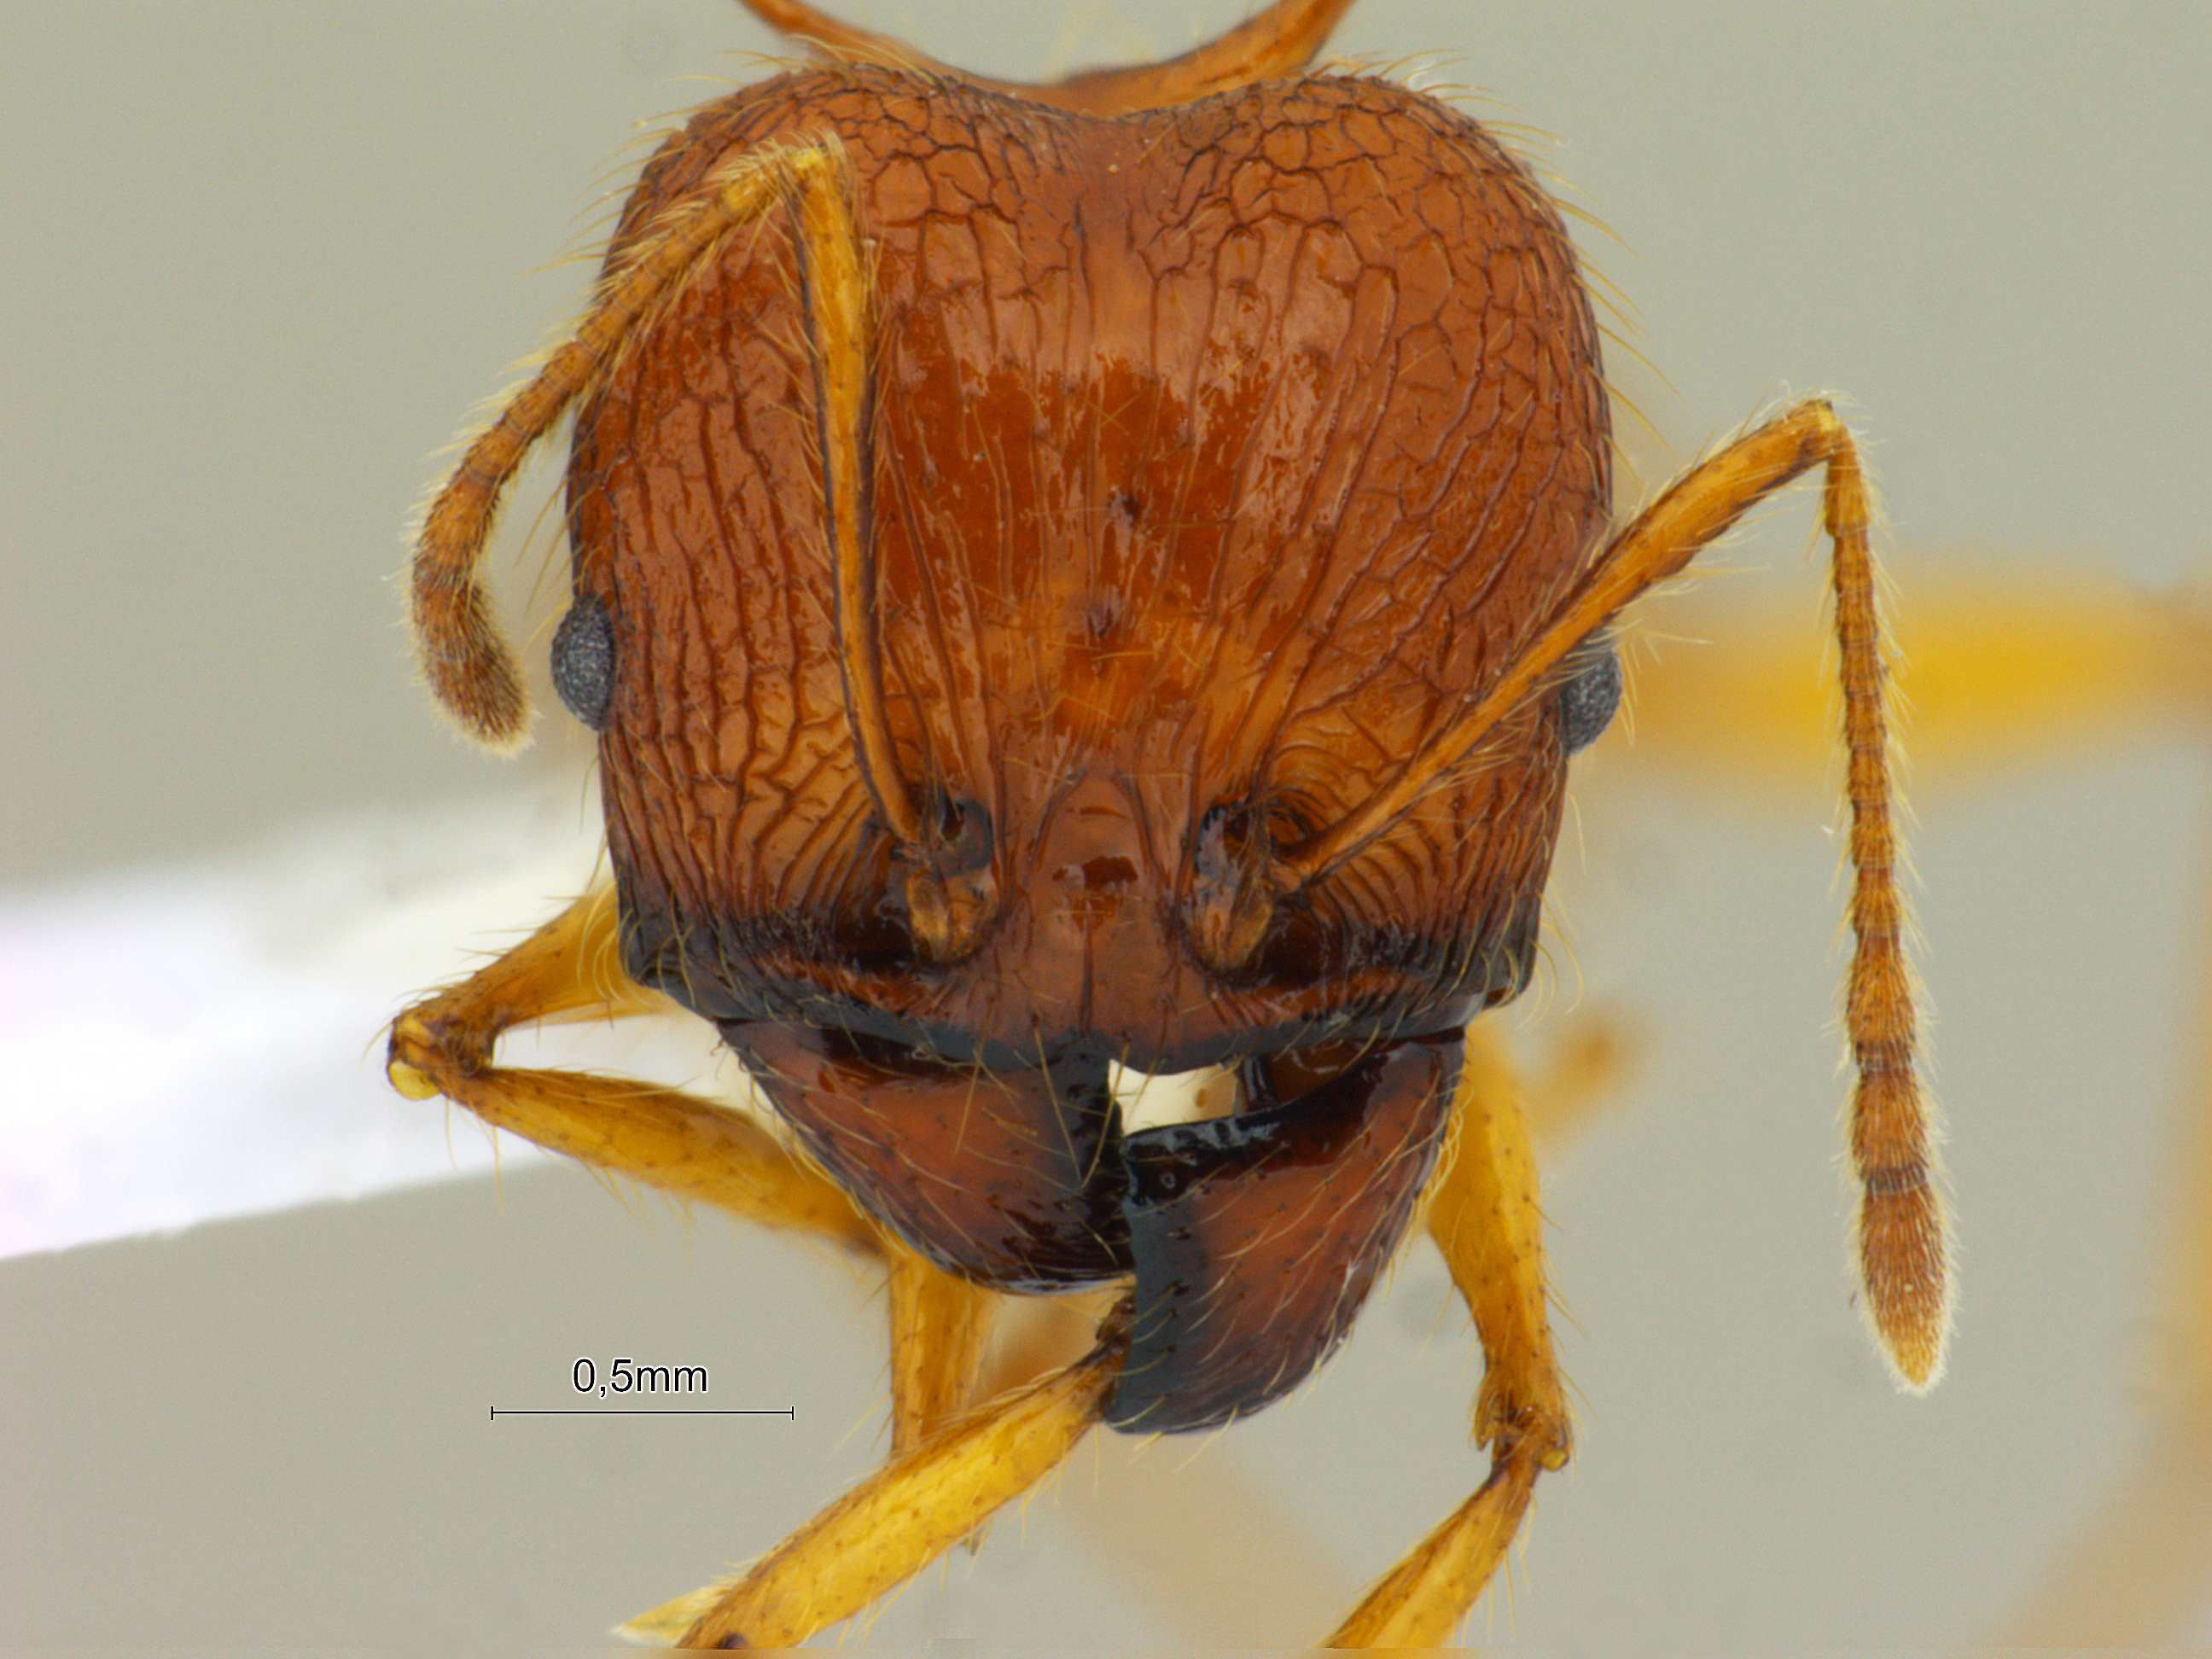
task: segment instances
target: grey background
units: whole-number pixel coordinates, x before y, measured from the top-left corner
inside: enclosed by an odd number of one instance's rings
[[[2175,738],[2115,743],[1967,795],[1923,777],[1918,851],[1966,1275],[1953,1379],[1925,1401],[1892,1394],[1847,1307],[1835,1148],[1831,813],[1813,793],[1671,791],[1617,749],[1595,756],[1561,895],[1586,1004],[1631,1012],[1647,1041],[1617,1109],[1553,1167],[1553,1266],[1583,1413],[1577,1463],[1546,1485],[1513,1589],[1469,1629],[1555,1650],[1949,1645],[1993,1630],[2145,1437],[2163,1396],[2157,1273],[2196,1012],[2206,787],[2200,749]],[[768,37],[720,0],[613,4],[78,5],[0,25],[1,331],[6,340],[0,878],[17,884],[216,848],[299,819],[506,787],[572,787],[584,750],[559,727],[507,770],[443,736],[411,685],[394,589],[401,522],[465,412],[579,305],[590,266],[527,269],[589,240],[589,205],[631,123],[714,94],[684,74],[747,77]],[[18,1644],[589,1646],[610,1623],[768,1546],[877,1455],[881,1310],[842,1267],[552,1172],[449,1188],[0,1266],[0,1641]],[[1364,4],[1336,47],[1385,59],[1431,51],[1558,142],[1547,162],[1627,246],[1582,239],[1644,313],[1639,340],[1674,391],[1616,355],[1616,375],[1682,458],[1786,391],[1846,391],[1887,490],[1900,578],[1977,562],[2013,580],[2093,568],[2152,586],[2205,572],[2200,477],[2212,386],[2204,301],[2210,23],[2200,5]],[[982,1552],[907,1591],[875,1638],[1109,1647],[1286,1643],[1318,1632],[1480,1477],[1462,1430],[1480,1364],[1435,1267],[1418,1253],[1312,1389],[1205,1448],[1102,1442]],[[1232,13],[1149,0],[1072,9],[970,0],[855,14],[963,65],[1014,75],[1183,46]],[[579,1352],[712,1365],[717,1404],[800,1404],[796,1423],[485,1423],[487,1404],[558,1403]],[[1727,560],[1818,653],[1803,507],[1771,514]],[[496,564],[520,632],[550,620],[526,532],[553,474],[524,481]],[[426,939],[421,980],[452,971],[461,941]]]

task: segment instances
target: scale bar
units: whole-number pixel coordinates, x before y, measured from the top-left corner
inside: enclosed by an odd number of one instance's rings
[[[495,1420],[501,1415],[511,1417],[561,1416],[607,1417],[618,1416],[783,1417],[795,1420],[795,1408],[711,1409],[573,1408],[502,1409],[495,1407],[489,1407],[490,1420]]]

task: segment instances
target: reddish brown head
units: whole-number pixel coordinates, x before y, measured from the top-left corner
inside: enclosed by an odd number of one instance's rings
[[[576,599],[553,653],[563,702],[596,729],[629,972],[716,1022],[806,1146],[877,1216],[943,1266],[998,1285],[1034,1288],[1133,1273],[1135,1335],[1108,1415],[1123,1427],[1197,1428],[1257,1407],[1300,1379],[1341,1334],[1405,1225],[1442,1140],[1466,1019],[1527,982],[1570,752],[1610,714],[1610,658],[1565,654],[1603,615],[1583,606],[1608,511],[1608,425],[1593,319],[1559,217],[1517,162],[1455,110],[1388,81],[1295,75],[1343,0],[1281,0],[1261,21],[1174,64],[1025,93],[865,60],[780,77],[705,108],[650,164],[626,210],[592,316],[471,453],[432,514],[416,568],[416,612],[433,684],[473,731],[502,738],[521,729],[514,677],[468,574],[485,520],[524,446],[580,397],[568,488]],[[1238,1064],[1242,1104],[1223,1122],[1123,1133],[1107,1085],[1109,1061],[1150,1072]],[[861,34],[815,20],[843,55],[882,58]]]
[[[1199,1428],[1258,1407],[1304,1376],[1345,1330],[1428,1180],[1455,1095],[1461,1024],[1526,982],[1570,753],[1604,727],[1620,690],[1603,625],[1791,477],[1825,468],[1855,872],[1847,1025],[1860,1075],[1851,1132],[1868,1305],[1903,1379],[1922,1388],[1941,1370],[1949,1284],[1906,959],[1868,491],[1850,434],[1818,398],[1739,438],[1673,486],[1607,545],[1608,429],[1592,318],[1558,217],[1523,171],[1471,121],[1389,82],[1298,73],[1349,0],[1279,0],[1227,35],[1171,62],[1025,89],[968,78],[792,0],[748,0],[838,65],[780,77],[705,109],[647,167],[580,328],[474,442],[426,515],[411,588],[427,678],[471,733],[508,744],[526,728],[519,680],[472,574],[500,498],[528,447],[581,399],[569,479],[575,599],[553,648],[562,701],[599,732],[627,969],[716,1022],[799,1137],[874,1217],[943,1267],[1018,1289],[1132,1276],[1130,1345],[1105,1413],[1120,1427]],[[1125,1129],[1109,1087],[1112,1061],[1149,1072],[1237,1063],[1236,1109],[1203,1124]]]
[[[1265,890],[1269,857],[1346,817],[1498,678],[1583,564],[1607,519],[1607,430],[1594,328],[1559,221],[1520,167],[1468,120],[1397,85],[1345,77],[1268,84],[1153,112],[1103,120],[880,69],[787,76],[709,107],[647,169],[617,237],[615,261],[732,156],[834,133],[842,143],[869,258],[874,343],[866,525],[894,764],[939,836],[906,847],[877,810],[848,722],[805,298],[787,225],[767,222],[687,280],[581,410],[570,478],[578,592],[606,609],[613,665],[601,738],[611,845],[634,930],[633,969],[717,1012],[782,1018],[823,1000],[1004,1057],[1082,1040],[1147,1068],[1181,1066],[1343,1023],[1436,1030],[1521,982],[1557,821],[1565,758],[1557,700],[1529,702],[1467,764],[1320,881],[1239,915],[1237,892]],[[940,866],[960,916],[941,955],[920,933],[903,865]]]

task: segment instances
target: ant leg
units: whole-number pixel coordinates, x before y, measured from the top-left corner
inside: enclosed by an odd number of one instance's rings
[[[1518,1094],[1529,1133],[1547,1158],[1573,1143],[1607,1103],[1617,1099],[1622,1079],[1632,1068],[1639,1036],[1623,1018],[1601,1012],[1586,1012],[1571,1017],[1553,1036],[1536,1069],[1522,1076]],[[1469,1041],[1496,1046],[1499,1065],[1506,1064],[1503,1038],[1481,1024]]]
[[[1447,1644],[1493,1573],[1520,1526],[1539,1473],[1564,1467],[1572,1448],[1570,1418],[1548,1330],[1536,1175],[1528,1126],[1502,1041],[1488,1021],[1470,1028],[1455,1109],[1454,1138],[1430,1192],[1427,1224],[1474,1317],[1486,1364],[1474,1412],[1474,1439],[1492,1449],[1492,1472],[1476,1493],[1402,1559],[1322,1645],[1336,1648],[1434,1647]]]
[[[1929,574],[1915,581],[1911,605],[1895,617],[1900,684],[1911,706],[1910,729],[1919,790],[1929,793],[1978,783],[2004,769],[2160,731],[2203,732],[2212,720],[2212,597],[2201,588],[2152,592],[2075,575],[2056,579],[1994,569]],[[1612,758],[1697,768],[1700,780],[1753,788],[1771,799],[1778,779],[1820,785],[1822,740],[1832,726],[1832,694],[1805,671],[1802,638],[1779,617],[1701,593],[1668,605],[1667,628],[1733,641],[1726,650],[1669,650],[1662,667],[1639,677],[1632,705],[1637,742]]]
[[[939,1268],[901,1244],[894,1246],[889,1284],[891,1339],[893,1460],[920,1447],[968,1407],[998,1297],[990,1291]]]
[[[2139,1431],[2143,1448],[2099,1507],[2063,1540],[2000,1635],[2014,1646],[2101,1645],[2148,1650],[2185,1641],[2199,1631],[2208,1601],[2204,1564],[2212,1553],[2212,883],[2208,883],[2201,906],[2197,1047],[2188,1092],[2180,1102],[2172,1235],[2166,1243],[2167,1282],[2157,1316],[2161,1340],[2148,1370],[2158,1386]]]
[[[1292,76],[1314,58],[1353,0],[1280,0],[1211,41],[1161,62],[1081,72],[1054,83],[1023,83],[962,72],[894,38],[868,31],[823,14],[802,0],[743,0],[750,11],[777,32],[805,41],[829,60],[917,70],[1059,107],[1103,116],[1174,106],[1267,80]]]
[[[1523,1099],[1502,1038],[1486,1021],[1469,1028],[1451,1160],[1433,1184],[1425,1221],[1474,1320],[1486,1366],[1474,1413],[1474,1440],[1504,1458],[1521,1443],[1532,1443],[1543,1468],[1556,1470],[1566,1462],[1572,1443],[1567,1409],[1548,1330],[1537,1176]]]
[[[739,1577],[678,1598],[633,1620],[622,1633],[688,1648],[789,1647],[866,1607],[972,1533],[989,1516],[1057,1467],[1097,1421],[1127,1352],[1127,1315],[1121,1307],[1101,1326],[1097,1344],[1086,1357],[981,1408],[884,1468],[805,1524]]]
[[[2189,1164],[2183,1280],[2173,1286],[2166,1314],[2178,1328],[2167,1365],[2158,1370],[2163,1399],[2140,1429],[2144,1448],[2098,1506],[2063,1540],[1996,1639],[2008,1647],[2100,1646],[2148,1651],[2188,1640],[2199,1631],[2208,1600],[2203,1565],[2212,1552],[2212,1515],[2205,1496],[2212,1488],[2212,1215],[2207,1215],[2207,1171],[2212,1170],[2212,1094],[2199,1094]]]
[[[416,1100],[443,1095],[490,1124],[593,1166],[775,1226],[799,1229],[872,1254],[882,1248],[877,1229],[836,1185],[796,1158],[767,1131],[737,1112],[669,1088],[578,1073],[501,1067],[491,1063],[497,1036],[515,1026],[550,1019],[627,1017],[671,1006],[629,981],[620,966],[615,893],[602,884],[535,933],[463,981],[403,1012],[392,1024],[386,1073],[398,1091]]]

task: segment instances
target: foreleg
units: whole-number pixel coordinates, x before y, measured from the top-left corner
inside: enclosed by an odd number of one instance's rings
[[[1539,1473],[1565,1467],[1572,1445],[1570,1418],[1548,1330],[1536,1175],[1528,1129],[1501,1041],[1486,1022],[1470,1030],[1454,1108],[1453,1138],[1429,1194],[1427,1224],[1474,1320],[1486,1366],[1474,1413],[1474,1439],[1492,1451],[1492,1468],[1483,1486],[1384,1577],[1324,1644],[1339,1648],[1431,1647],[1446,1644],[1492,1577],[1522,1522]]]

